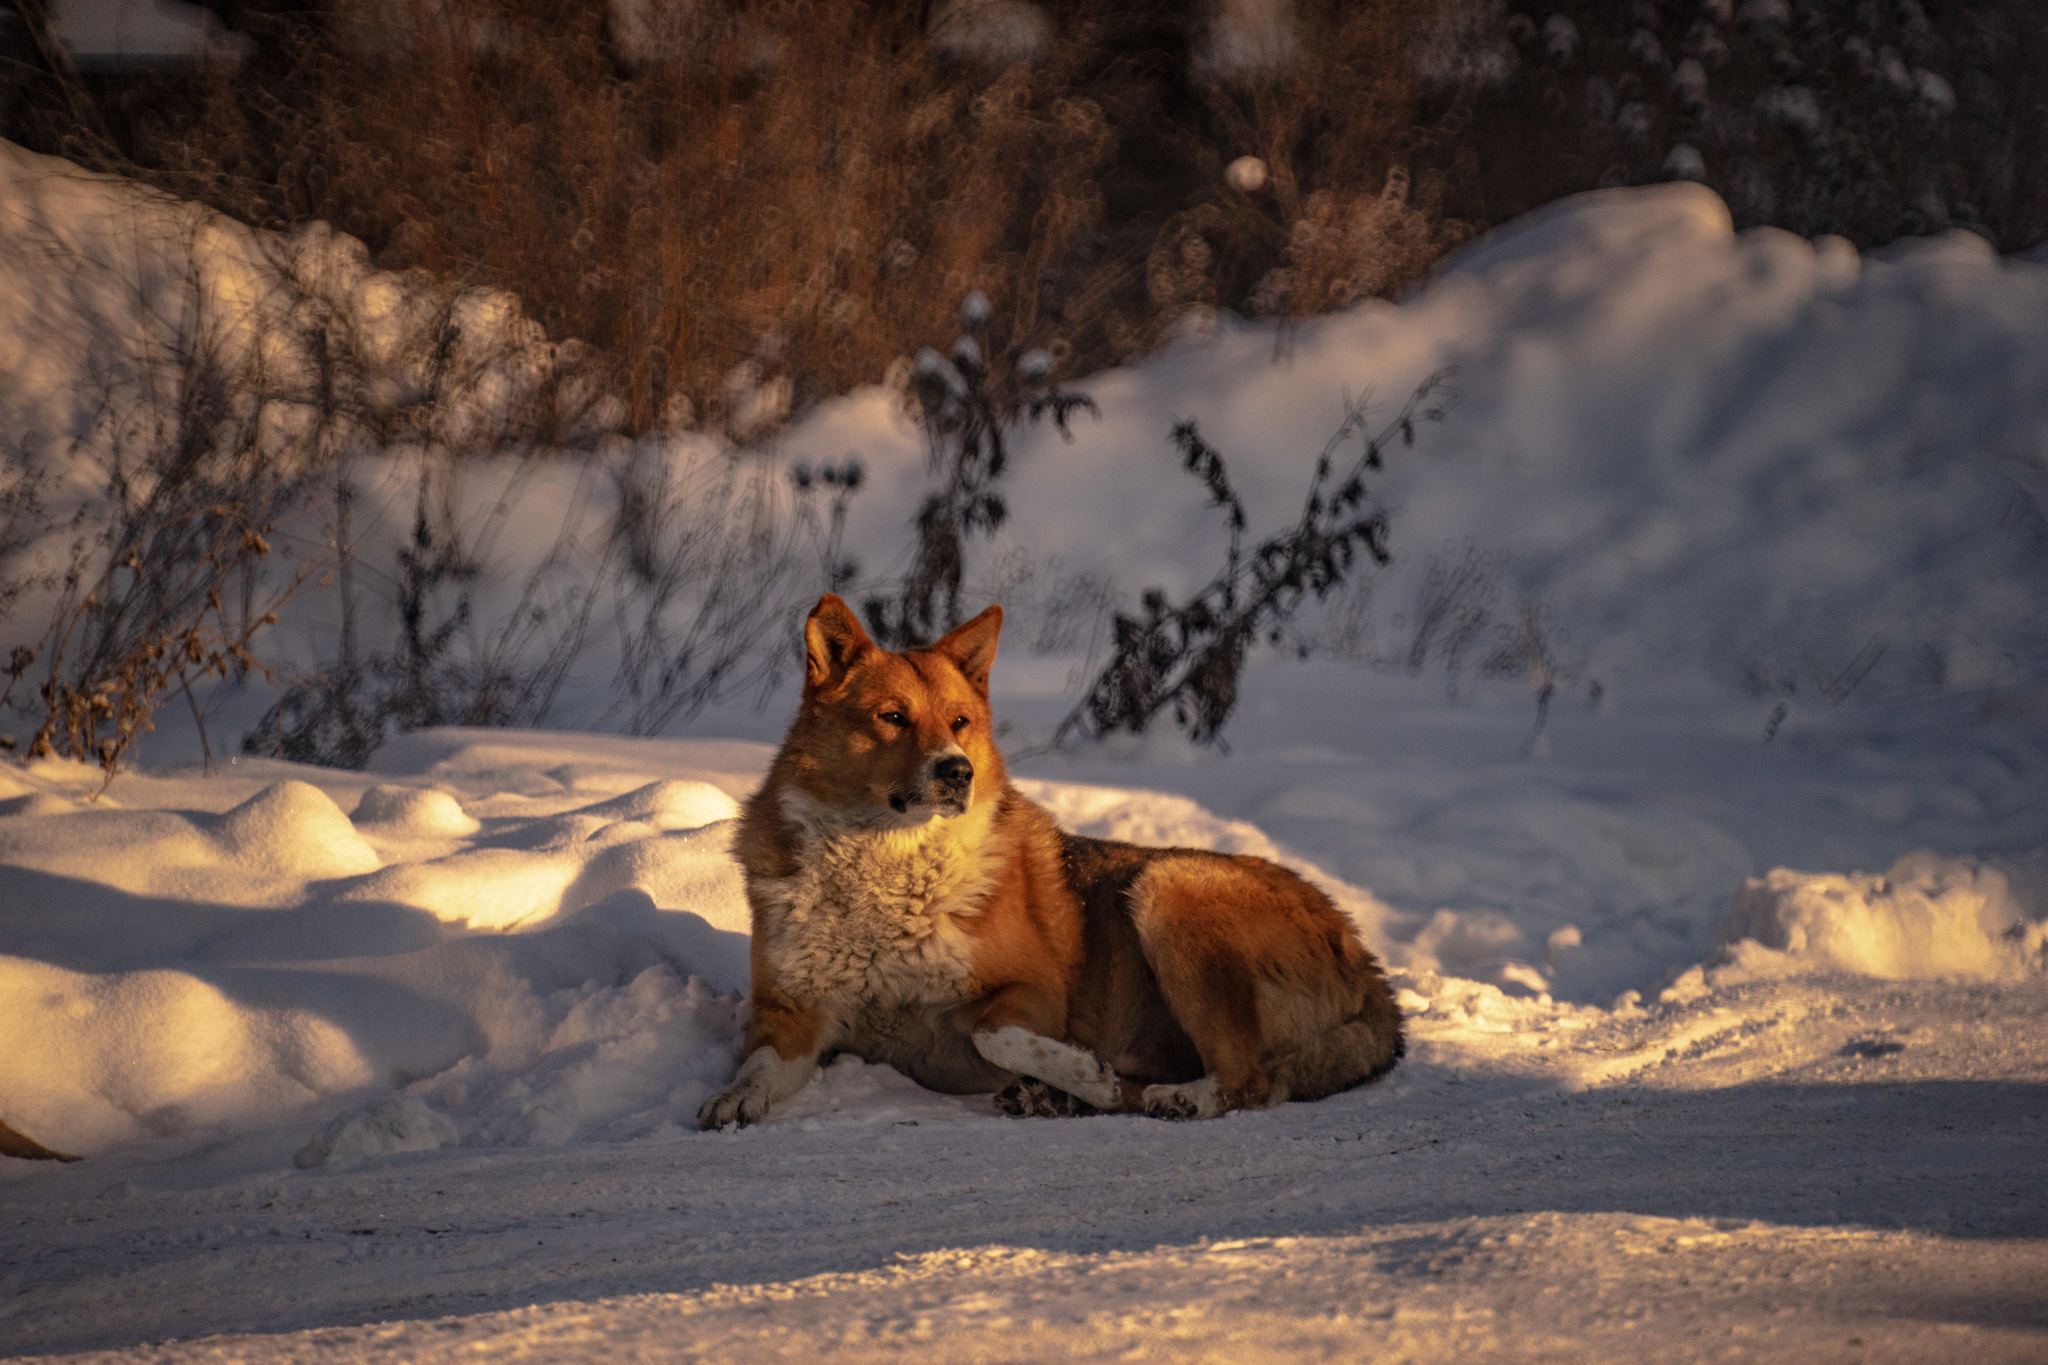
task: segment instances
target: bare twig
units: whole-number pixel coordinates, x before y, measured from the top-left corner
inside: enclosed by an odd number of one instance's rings
[[[1379,566],[1388,562],[1386,513],[1365,488],[1366,473],[1381,468],[1383,450],[1395,439],[1412,444],[1417,423],[1443,420],[1453,399],[1445,372],[1426,378],[1397,413],[1376,432],[1369,434],[1370,398],[1346,399],[1344,417],[1319,454],[1301,515],[1295,524],[1246,553],[1241,545],[1246,516],[1219,453],[1206,443],[1192,421],[1178,424],[1172,436],[1187,469],[1206,485],[1212,505],[1224,508],[1231,535],[1224,568],[1184,604],[1171,607],[1161,589],[1143,595],[1144,617],[1115,616],[1115,651],[1086,694],[1055,731],[1053,746],[1121,731],[1140,733],[1164,710],[1171,709],[1177,722],[1196,743],[1217,744],[1236,703],[1238,680],[1247,651],[1258,642],[1279,643],[1285,625],[1306,600],[1323,598],[1345,581],[1362,553]],[[1337,476],[1336,455],[1353,438],[1362,442],[1359,455]]]

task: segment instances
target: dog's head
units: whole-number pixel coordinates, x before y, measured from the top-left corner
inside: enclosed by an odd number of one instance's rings
[[[792,781],[805,795],[844,818],[881,827],[902,827],[966,813],[979,793],[996,794],[1003,786],[1002,761],[992,738],[987,684],[1002,620],[1002,608],[993,606],[924,649],[895,653],[876,646],[840,597],[828,594],[812,610],[805,626],[806,672],[801,709],[783,749]]]

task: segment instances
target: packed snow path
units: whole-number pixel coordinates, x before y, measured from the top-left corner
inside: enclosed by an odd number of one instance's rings
[[[8,1208],[14,1297],[0,1332],[17,1350],[65,1350],[205,1332],[280,1332],[316,1324],[414,1322],[412,1327],[208,1343],[146,1353],[166,1359],[428,1358],[498,1340],[566,1359],[625,1351],[687,1358],[843,1351],[847,1357],[1043,1359],[1228,1346],[1237,1358],[1353,1358],[1367,1348],[1439,1360],[1498,1352],[1586,1359],[1658,1345],[1658,1358],[2039,1359],[2048,1342],[2048,1213],[2037,1188],[2048,1123],[2048,1001],[1940,987],[1849,987],[1801,1031],[1824,1058],[1748,1085],[1690,1091],[1684,1061],[1643,1082],[1576,1094],[1536,1079],[1477,1075],[1428,1043],[1388,1083],[1328,1101],[1193,1126],[1129,1119],[1007,1121],[851,1062],[785,1121],[754,1130],[625,1145],[393,1157],[355,1172],[281,1173],[144,1193],[104,1167]],[[1864,1058],[1852,1044],[1901,1023],[1924,1036],[1897,1052]],[[1741,1002],[1750,1021],[1785,1008],[1786,991]],[[1949,1082],[1927,1073],[2003,1070],[2025,1079]],[[530,1305],[557,1306],[450,1325],[426,1321]],[[1656,1026],[1674,1037],[1699,1020],[1682,1008]],[[1043,1317],[1058,1335],[1017,1337],[1021,1323]]]

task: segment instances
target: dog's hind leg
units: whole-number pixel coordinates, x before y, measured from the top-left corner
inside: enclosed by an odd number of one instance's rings
[[[1381,1074],[1403,1053],[1400,1015],[1384,975],[1349,923],[1321,892],[1291,872],[1262,860],[1190,853],[1160,858],[1134,882],[1130,895],[1132,922],[1167,1005],[1199,1052],[1206,1075],[1184,1085],[1148,1087],[1144,1110],[1162,1117],[1207,1117],[1237,1109],[1322,1097]]]
[[[1158,861],[1134,884],[1131,893],[1132,921],[1167,1005],[1201,1056],[1205,1076],[1186,1084],[1149,1086],[1142,1097],[1145,1112],[1161,1118],[1206,1118],[1243,1108],[1261,1108],[1284,1100],[1261,1066],[1262,1038],[1256,967],[1243,931],[1248,887],[1228,862],[1214,858],[1171,858]]]

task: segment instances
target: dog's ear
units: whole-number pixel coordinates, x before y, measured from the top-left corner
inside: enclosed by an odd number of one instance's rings
[[[990,670],[996,655],[998,638],[1003,620],[1003,609],[997,604],[956,628],[929,647],[931,651],[952,661],[971,685],[986,697]]]
[[[840,597],[827,593],[810,613],[805,626],[806,665],[805,687],[809,691],[836,686],[859,659],[876,648],[863,629],[856,615]]]

